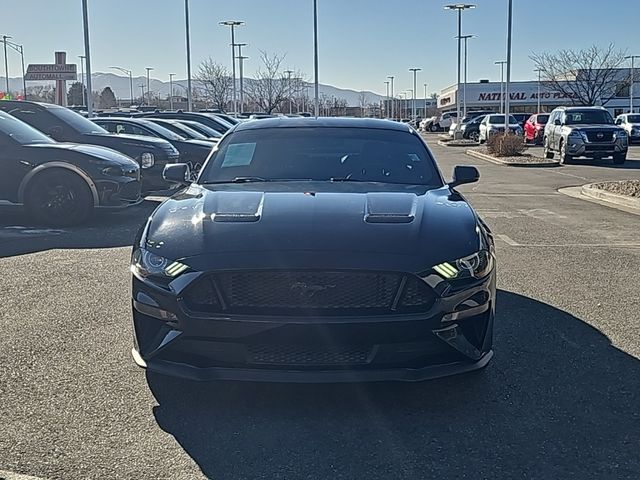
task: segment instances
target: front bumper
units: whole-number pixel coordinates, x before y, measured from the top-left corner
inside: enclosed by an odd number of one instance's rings
[[[604,142],[600,143],[594,142],[586,142],[581,139],[577,140],[573,138],[567,138],[567,153],[572,156],[579,157],[585,157],[596,158],[612,156],[616,154],[626,153],[628,149],[628,143],[617,140],[613,142]]]
[[[133,178],[124,176],[116,179],[103,180],[95,182],[99,201],[97,207],[107,209],[113,209],[124,208],[138,204],[143,201],[141,194],[141,184],[138,178]]]
[[[439,297],[428,311],[416,314],[363,317],[272,317],[214,315],[206,317],[191,315],[181,304],[180,295],[197,277],[197,273],[186,274],[173,281],[170,291],[134,277],[133,288],[134,359],[139,366],[158,373],[196,380],[233,380],[289,382],[419,381],[457,374],[483,368],[491,360],[495,298],[495,272],[466,289]]]

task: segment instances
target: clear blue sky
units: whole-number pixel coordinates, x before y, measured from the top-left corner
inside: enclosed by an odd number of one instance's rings
[[[436,0],[319,0],[320,82],[342,87],[384,93],[386,75],[396,75],[396,92],[412,88],[411,67],[422,67],[418,81],[420,95],[426,82],[431,93],[455,82],[456,32],[456,14],[442,9],[446,1]],[[251,44],[243,53],[251,57],[245,65],[248,76],[255,70],[260,50],[287,54],[285,67],[302,70],[312,79],[312,0],[191,0],[192,60],[195,69],[202,59],[209,56],[222,63],[230,65],[229,29],[218,26],[218,21],[230,19],[244,20],[246,25],[237,29],[237,41]],[[133,69],[135,75],[144,75],[144,67],[155,67],[152,77],[167,80],[170,72],[186,77],[184,54],[184,0],[89,0],[93,71],[107,71],[109,65],[118,65]],[[587,47],[592,44],[604,46],[611,42],[633,54],[640,54],[637,31],[640,18],[640,0],[514,0],[513,80],[533,79],[533,66],[527,55],[532,51]],[[54,50],[66,50],[72,63],[83,51],[81,0],[0,0],[3,16],[2,34],[12,35],[14,42],[25,44],[26,63],[52,63]],[[479,37],[469,42],[469,80],[499,79],[499,68],[492,63],[505,57],[506,13],[507,0],[476,0],[477,8],[463,14],[463,34],[475,34]],[[20,76],[19,55],[10,52],[10,77]]]

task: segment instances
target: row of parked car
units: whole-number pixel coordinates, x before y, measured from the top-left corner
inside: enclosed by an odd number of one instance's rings
[[[561,163],[567,163],[577,156],[595,159],[611,157],[616,164],[625,163],[629,145],[635,141],[640,141],[640,114],[629,113],[620,115],[614,120],[610,113],[603,107],[558,107],[550,113],[522,114],[509,114],[509,126],[505,125],[505,115],[493,112],[481,111],[473,112],[463,118],[460,127],[453,121],[448,132],[452,138],[459,129],[464,139],[470,139],[482,144],[488,141],[493,135],[509,131],[515,135],[522,136],[525,143],[543,144],[545,157],[550,159],[558,155]]]
[[[0,101],[0,201],[23,205],[34,219],[40,223],[59,226],[66,226],[80,223],[87,219],[95,208],[122,208],[140,202],[146,193],[178,187],[166,181],[162,175],[165,165],[179,162],[188,164],[195,173],[206,159],[218,141],[238,120],[221,114],[206,112],[113,112],[90,120],[71,110],[57,105],[22,101]]]

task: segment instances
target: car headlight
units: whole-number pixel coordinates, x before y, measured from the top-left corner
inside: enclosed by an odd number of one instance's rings
[[[476,253],[452,262],[444,262],[433,267],[434,271],[447,280],[469,279],[470,278],[480,279],[488,275],[493,268],[494,260],[493,252],[483,249]]]
[[[517,127],[515,131],[517,135],[522,135],[523,133],[523,129],[521,127]]]
[[[141,156],[141,166],[142,168],[147,169],[153,167],[155,162],[154,156],[152,153],[148,152],[144,152]]]
[[[132,273],[142,278],[155,277],[166,279],[174,278],[190,268],[186,265],[176,261],[173,261],[142,248],[137,248],[132,255],[131,268]]]
[[[103,169],[102,168],[102,172],[104,175],[116,177],[122,176],[126,175],[124,169],[119,166],[110,166]]]
[[[618,139],[622,139],[623,140],[627,138],[627,134],[626,131],[622,130],[614,132],[613,137],[614,140]]]

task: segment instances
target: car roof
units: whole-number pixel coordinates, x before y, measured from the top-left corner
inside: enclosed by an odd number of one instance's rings
[[[274,128],[300,128],[304,127],[325,128],[363,128],[393,130],[408,132],[413,130],[406,124],[388,120],[376,119],[372,119],[333,117],[320,117],[316,118],[312,117],[277,117],[257,120],[240,123],[234,126],[234,131],[252,130]]]

